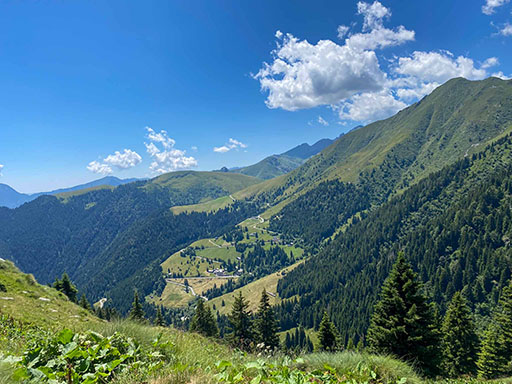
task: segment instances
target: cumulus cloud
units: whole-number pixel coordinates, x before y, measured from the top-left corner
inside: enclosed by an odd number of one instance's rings
[[[186,151],[174,148],[176,141],[169,137],[167,132],[164,130],[157,132],[150,127],[146,127],[147,135],[149,142],[145,142],[146,149],[152,160],[149,169],[154,173],[161,174],[173,171],[192,168],[197,166],[197,161],[194,157],[186,156]]]
[[[496,8],[500,7],[508,3],[509,3],[510,0],[486,0],[486,2],[482,7],[482,12],[487,15],[490,15],[494,13]]]
[[[235,139],[231,138],[230,138],[228,142],[224,145],[219,147],[215,147],[214,146],[213,151],[219,153],[224,153],[229,151],[233,149],[247,148],[247,145]]]
[[[373,121],[391,116],[407,106],[404,102],[397,100],[389,91],[385,91],[377,93],[365,93],[356,95],[348,101],[341,103],[339,115],[342,120],[348,120],[364,122],[369,121]],[[376,104],[380,107],[375,108]]]
[[[97,161],[93,161],[88,164],[87,169],[92,172],[94,173],[101,174],[105,175],[110,174],[113,172],[112,168],[108,165]]]
[[[442,83],[454,77],[463,77],[472,80],[476,80],[484,78],[487,74],[484,67],[476,68],[472,59],[462,56],[455,58],[452,53],[448,51],[438,52],[427,52],[415,51],[411,56],[399,58],[398,65],[395,70],[398,74],[412,76],[416,78],[420,78],[424,81]]]
[[[377,119],[386,118],[432,91],[447,80],[456,77],[464,77],[471,80],[482,79],[489,76],[488,69],[499,64],[497,57],[488,58],[479,66],[471,58],[463,56],[455,57],[450,51],[416,51],[406,57],[395,57],[383,68],[379,60],[379,50],[413,41],[416,33],[401,25],[395,28],[388,28],[384,25],[392,16],[391,10],[382,5],[378,0],[371,3],[361,2],[357,3],[357,14],[363,17],[363,24],[360,33],[349,33],[348,27],[342,25],[338,29],[338,36],[345,39],[342,45],[329,40],[321,40],[314,44],[280,31],[276,32],[277,46],[271,53],[273,61],[264,64],[254,78],[260,82],[261,89],[266,95],[266,105],[270,108],[279,108],[290,111],[326,105],[337,111],[341,120],[352,120],[368,123]],[[227,146],[217,148],[218,152],[230,150]]]
[[[4,167],[4,165],[0,164],[0,176],[2,176],[2,171]]]
[[[321,125],[327,126],[330,124],[327,121],[322,118],[322,116],[318,116],[318,123],[322,124]]]
[[[107,156],[104,160],[106,164],[114,166],[120,169],[126,169],[131,168],[137,165],[142,161],[142,157],[137,153],[129,149],[124,149],[123,153],[117,151],[112,155]]]
[[[123,152],[117,151],[113,154],[109,155],[100,162],[98,161],[93,161],[88,164],[87,169],[93,173],[104,174],[109,174],[113,172],[113,166],[120,170],[128,169],[136,166],[142,161],[142,157],[136,152],[125,148]]]

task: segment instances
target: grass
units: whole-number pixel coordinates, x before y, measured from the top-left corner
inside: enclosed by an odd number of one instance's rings
[[[63,192],[61,193],[55,194],[55,196],[63,200],[63,202],[66,202],[72,197],[78,196],[94,191],[106,189],[113,190],[115,187],[108,185],[101,185],[99,186],[98,186],[87,188],[82,189],[74,191]]]
[[[16,318],[25,323],[46,327],[50,324],[56,327],[68,326],[69,327],[85,324],[90,325],[94,323],[100,323],[101,321],[86,310],[69,301],[65,295],[52,288],[38,284],[32,275],[22,273],[9,261],[0,261],[0,282],[6,287],[6,292],[0,292],[0,313],[16,313]]]
[[[222,209],[230,205],[235,201],[229,196],[225,196],[219,198],[196,204],[193,205],[177,206],[171,208],[172,212],[177,215],[184,212],[214,212],[220,209]]]
[[[270,297],[270,303],[273,305],[281,301],[277,294],[277,282],[283,277],[283,273],[286,273],[296,267],[300,262],[291,266],[252,282],[231,292],[208,301],[208,303],[212,308],[214,304],[220,314],[227,314],[231,309],[235,296],[242,292],[242,294],[247,300],[249,304],[249,310],[254,311],[257,309],[263,289],[272,294]],[[222,301],[226,304],[222,307]]]
[[[402,378],[407,378],[407,383],[416,384],[422,383],[422,380],[409,365],[405,363],[387,356],[381,356],[348,351],[337,353],[315,353],[302,356],[304,364],[308,369],[323,369],[325,365],[329,366],[344,374],[365,369],[369,369],[373,371],[386,382],[396,382]]]

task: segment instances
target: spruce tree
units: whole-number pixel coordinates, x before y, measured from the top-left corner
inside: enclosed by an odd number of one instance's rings
[[[368,345],[371,351],[384,354],[391,354],[399,358],[412,361],[427,375],[434,375],[438,372],[439,360],[439,349],[440,337],[435,325],[434,309],[422,292],[422,284],[418,281],[417,274],[413,272],[411,265],[406,261],[404,255],[400,253],[388,277],[383,285],[379,300],[375,306],[367,336]]]
[[[67,273],[65,271],[62,276],[61,281],[57,278],[54,283],[53,287],[66,295],[69,299],[71,301],[76,303],[77,299],[76,296],[78,292],[77,288],[76,287],[71,281]]]
[[[465,299],[459,291],[453,297],[446,313],[442,326],[443,369],[448,376],[455,377],[465,374],[474,374],[476,371],[476,366],[478,339],[470,310]]]
[[[145,315],[141,304],[139,300],[138,290],[134,290],[134,299],[132,305],[132,307],[129,314],[129,318],[136,321],[142,321],[145,319]]]
[[[166,323],[163,317],[161,308],[158,305],[155,321],[155,325],[165,327],[166,325]]]
[[[218,335],[218,330],[216,322],[214,317],[211,311],[209,306],[205,304],[204,300],[201,298],[197,301],[196,311],[191,321],[190,326],[190,331],[199,333],[205,336],[213,337]]]
[[[79,305],[83,308],[91,312],[92,308],[85,295],[86,294],[82,294],[79,303]]]
[[[267,348],[274,349],[279,346],[279,338],[277,334],[278,328],[273,309],[270,304],[269,297],[265,289],[263,289],[259,307],[256,316],[256,323],[255,321],[257,341],[259,343],[263,343]]]
[[[502,295],[499,300],[498,307],[488,328],[485,332],[481,350],[479,354],[477,364],[479,377],[492,378],[502,375],[506,373],[507,363],[511,361],[512,357],[512,282],[511,285],[503,289]]]
[[[322,319],[319,326],[318,337],[320,345],[319,344],[320,350],[327,351],[334,351],[337,349],[339,342],[338,338],[339,338],[337,329],[334,325],[330,320],[328,315],[325,310]]]
[[[254,336],[252,328],[251,314],[248,308],[248,304],[241,292],[236,296],[233,304],[232,311],[228,318],[231,326],[231,332],[229,335],[229,339],[232,345],[238,348],[246,350],[250,349],[251,344]]]

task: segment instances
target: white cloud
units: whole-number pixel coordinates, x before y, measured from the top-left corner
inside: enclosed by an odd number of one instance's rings
[[[191,146],[191,150],[196,151],[198,150],[198,147],[196,146]]]
[[[504,27],[500,29],[499,34],[506,37],[508,36],[512,36],[512,25],[508,23],[507,23],[503,26]]]
[[[106,175],[111,173],[113,172],[112,168],[108,165],[97,161],[93,161],[88,164],[87,169],[92,172],[94,173]]]
[[[387,8],[383,6],[380,2],[376,1],[372,4],[361,2],[357,2],[357,8],[358,14],[363,15],[364,17],[363,31],[373,30],[374,29],[383,27],[383,19],[387,17],[388,19],[391,15],[391,11]]]
[[[482,65],[481,64],[481,68],[486,69],[499,65],[499,61],[498,58],[494,57],[489,57],[491,58],[486,59]]]
[[[495,77],[499,78],[503,80],[508,80],[512,79],[512,75],[505,75],[502,71],[498,71],[500,72],[493,73],[492,76]]]
[[[137,165],[142,161],[142,157],[137,153],[129,149],[124,149],[123,153],[117,151],[112,155],[107,156],[104,160],[104,164],[105,163],[109,165],[114,166],[120,169],[126,169],[131,168]]]
[[[500,63],[496,57],[490,57],[478,66],[471,58],[464,56],[454,56],[450,51],[416,51],[406,57],[395,57],[385,67],[381,67],[379,49],[400,45],[415,40],[415,32],[401,25],[391,29],[384,27],[384,22],[391,18],[391,10],[382,5],[378,0],[372,3],[358,2],[356,12],[364,18],[362,30],[357,33],[349,33],[348,27],[341,25],[338,29],[340,39],[346,37],[343,44],[337,44],[330,40],[321,40],[314,44],[291,35],[276,31],[277,48],[271,52],[272,62],[264,64],[254,78],[260,82],[261,90],[267,94],[265,103],[270,108],[279,108],[290,111],[321,106],[329,106],[337,111],[342,121],[354,120],[368,123],[376,119],[388,117],[431,92],[449,79],[456,77],[464,77],[471,80],[478,80],[489,76],[488,69],[496,66]],[[218,152],[227,152],[230,147],[226,145],[215,149]],[[500,77],[504,77],[503,73],[495,71]]]
[[[186,151],[173,148],[176,141],[169,137],[166,131],[162,130],[158,133],[149,127],[146,127],[147,137],[150,143],[144,143],[149,154],[153,160],[150,165],[150,170],[155,173],[160,174],[183,169],[189,169],[197,166],[197,161],[194,157],[186,156]]]
[[[349,101],[342,103],[340,107],[339,115],[342,120],[349,120],[361,122],[369,122],[388,117],[398,112],[408,105],[403,102],[396,99],[392,94],[387,91],[383,91],[378,93],[365,93],[356,95]],[[377,108],[374,106],[380,106]]]
[[[4,165],[0,164],[0,176],[2,176],[2,171],[4,167]]]
[[[403,75],[412,76],[423,80],[423,81],[443,83],[448,80],[455,77],[463,77],[472,80],[476,80],[485,78],[487,73],[483,67],[476,68],[472,59],[462,56],[454,58],[451,52],[446,51],[442,52],[427,52],[415,51],[411,56],[399,58],[397,67],[395,69],[396,73]]]
[[[247,148],[247,145],[235,139],[231,138],[230,138],[228,142],[224,145],[219,147],[215,147],[214,146],[213,151],[219,153],[224,153],[229,151],[233,149]]]
[[[349,31],[349,27],[344,25],[339,25],[337,29],[337,35],[340,40],[341,40],[346,36]]]
[[[392,15],[389,10],[377,1],[372,4],[358,2],[358,13],[364,16],[363,33],[354,34],[347,38],[342,46],[328,40],[321,40],[314,44],[301,40],[290,34],[276,33],[278,40],[277,47],[272,53],[273,59],[272,63],[266,63],[254,77],[259,80],[262,91],[268,92],[266,103],[269,108],[280,108],[291,111],[323,105],[334,105],[360,93],[379,92],[384,89],[387,81],[387,75],[381,70],[377,56],[372,49],[401,44],[414,38],[414,33],[401,26],[394,30],[383,28],[383,19]]]
[[[116,150],[114,154],[109,155],[100,162],[98,161],[93,161],[88,164],[87,169],[93,173],[104,174],[109,174],[113,172],[112,166],[120,170],[123,170],[131,168],[137,165],[142,161],[142,157],[137,153],[129,149],[124,149],[123,153]]]
[[[496,8],[500,7],[508,3],[509,3],[510,0],[486,0],[486,2],[482,7],[482,12],[487,15],[490,15],[494,13]]]
[[[330,124],[327,121],[322,118],[322,116],[318,116],[318,123],[322,124],[321,125],[327,126]]]

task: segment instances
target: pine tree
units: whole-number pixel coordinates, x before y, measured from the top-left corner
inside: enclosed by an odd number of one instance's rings
[[[465,299],[459,291],[453,297],[447,311],[442,325],[443,345],[443,367],[445,372],[448,376],[455,377],[465,374],[474,374],[476,371],[476,364],[478,341],[470,310]]]
[[[485,333],[481,350],[478,356],[477,366],[479,376],[487,378],[493,378],[506,373],[506,368],[507,364],[512,358],[512,284],[504,289],[498,303],[498,308],[494,314],[492,321]]]
[[[248,304],[240,292],[238,296],[236,296],[233,305],[231,314],[229,316],[229,321],[231,325],[231,331],[229,338],[231,344],[238,348],[248,350],[253,342],[253,336],[251,314],[248,308]]]
[[[76,303],[77,298],[76,297],[78,291],[76,287],[71,281],[67,273],[65,272],[64,272],[61,279],[60,280],[57,278],[54,283],[53,287],[66,295],[69,299],[71,301]]]
[[[129,318],[136,321],[142,321],[145,319],[145,315],[141,304],[139,300],[138,290],[134,290],[134,299],[133,301],[131,310],[129,314]]]
[[[279,338],[277,334],[278,328],[273,309],[270,304],[269,297],[265,289],[263,289],[259,307],[256,316],[256,323],[255,321],[257,342],[262,343],[268,348],[274,349],[279,346]]]
[[[422,285],[417,278],[417,274],[413,272],[411,265],[406,261],[404,255],[400,253],[388,277],[383,285],[379,301],[375,306],[367,336],[367,341],[371,351],[384,354],[391,354],[397,357],[415,362],[426,375],[434,375],[438,372],[439,360],[439,349],[440,337],[435,325],[434,309],[422,292]]]
[[[166,323],[163,317],[162,312],[160,306],[158,306],[155,320],[155,324],[156,326],[160,326],[165,327],[166,325]]]
[[[330,320],[328,315],[325,310],[321,321],[319,326],[318,337],[320,345],[320,349],[324,351],[335,351],[337,348],[339,343],[338,338],[339,338],[337,329],[334,325]]]
[[[79,303],[79,305],[83,308],[91,312],[92,308],[85,295],[86,294],[82,294]]]
[[[205,336],[212,337],[217,336],[219,332],[217,326],[216,322],[212,313],[209,306],[205,304],[204,300],[201,298],[197,301],[196,311],[191,321],[190,326],[190,331],[199,333]]]

